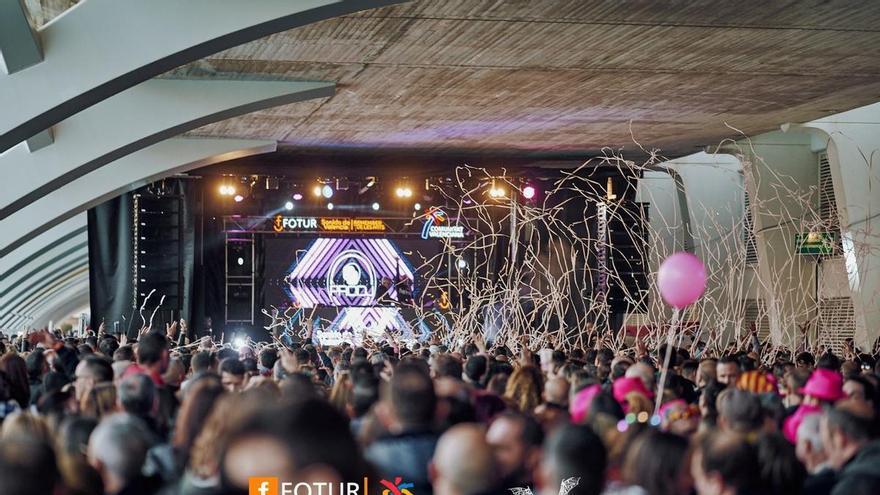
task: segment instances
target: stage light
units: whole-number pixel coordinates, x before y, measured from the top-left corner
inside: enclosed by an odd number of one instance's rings
[[[320,197],[322,194],[322,188],[320,185],[316,185],[313,189],[313,193],[315,196]]]
[[[376,211],[380,210],[380,205],[378,202],[374,202],[373,204],[372,202],[372,208],[375,212]]]
[[[404,187],[398,187],[395,192],[396,196],[400,198],[407,198],[412,196],[413,192],[411,188],[407,186],[402,186]]]
[[[233,198],[235,202],[241,202],[244,200],[244,196],[243,196],[240,194],[236,195]]]
[[[492,187],[489,192],[490,197],[495,198],[504,198],[506,195],[506,191],[501,187],[492,186]]]
[[[457,263],[457,267],[461,270],[465,270],[468,266],[468,265],[467,261],[463,258],[458,258]]]
[[[243,257],[238,257],[236,261],[239,266],[243,266],[245,261]]]
[[[226,187],[226,194],[232,196],[230,195],[234,195],[236,191],[235,187],[231,185],[230,185]]]
[[[322,189],[321,188],[321,193],[324,198],[329,199],[333,196],[334,192],[333,188],[329,185],[324,185]]]
[[[299,193],[295,193],[293,196],[293,199],[296,201],[298,201],[302,200],[303,196],[303,195]]]
[[[330,203],[327,203],[327,208],[328,210],[332,210],[334,209],[334,205],[331,201]]]
[[[536,191],[534,187],[530,185],[523,187],[522,193],[524,198],[528,199],[532,199],[536,196]]]
[[[415,203],[414,206],[414,210],[417,211],[421,210],[422,207],[420,203]]]
[[[294,206],[293,202],[289,201],[287,201],[284,206],[286,210],[291,210],[295,207]]]
[[[246,342],[244,338],[240,337],[236,337],[233,342],[234,347],[238,350],[239,350],[246,345]]]
[[[224,184],[219,187],[219,193],[222,195],[227,195],[227,186]]]

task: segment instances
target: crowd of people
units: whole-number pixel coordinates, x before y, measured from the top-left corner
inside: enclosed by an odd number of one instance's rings
[[[274,478],[297,485],[296,495],[352,495],[356,493],[427,495],[533,494],[537,495],[798,494],[862,495],[880,493],[880,443],[877,439],[879,365],[872,356],[850,352],[845,355],[775,352],[772,358],[756,350],[701,351],[698,359],[682,348],[648,348],[641,339],[618,353],[599,341],[583,349],[530,349],[526,338],[512,346],[486,346],[479,337],[454,349],[435,342],[405,345],[391,342],[323,347],[308,339],[290,344],[218,345],[209,338],[180,347],[175,324],[162,331],[147,330],[131,341],[102,332],[74,339],[46,330],[5,340],[0,355],[0,495],[204,495],[268,493],[269,485],[253,485],[253,478]]]

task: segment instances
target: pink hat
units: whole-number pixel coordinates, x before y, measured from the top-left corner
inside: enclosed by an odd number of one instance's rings
[[[579,391],[574,397],[569,406],[569,410],[572,422],[576,423],[580,423],[587,419],[590,408],[595,397],[601,390],[601,385],[595,385],[589,386]]]
[[[782,431],[786,439],[793,444],[797,444],[797,431],[804,418],[809,415],[821,413],[821,407],[816,405],[801,404],[793,414],[784,420]]]
[[[654,395],[645,387],[643,380],[637,377],[621,377],[614,381],[612,388],[613,395],[616,401],[622,404],[626,402],[626,397],[629,393],[634,392],[642,394],[649,399]]]
[[[842,389],[843,382],[841,374],[835,371],[821,368],[817,368],[812,373],[806,384],[800,391],[802,394],[811,396],[819,399],[825,401],[833,402],[842,399],[845,395]]]

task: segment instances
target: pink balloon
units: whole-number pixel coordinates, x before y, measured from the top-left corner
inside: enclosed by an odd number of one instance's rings
[[[679,309],[686,307],[699,299],[706,287],[706,270],[701,260],[694,255],[686,252],[679,252],[670,256],[661,264],[658,274],[658,285],[661,296],[667,304]]]

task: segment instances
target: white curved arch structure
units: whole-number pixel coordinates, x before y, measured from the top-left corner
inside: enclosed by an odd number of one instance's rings
[[[23,143],[0,155],[0,172],[16,187],[0,189],[0,221],[64,186],[130,153],[206,124],[258,110],[314,98],[333,96],[335,84],[327,82],[287,81],[171,80],[157,79],[146,82],[112,97],[58,124],[54,129],[55,143],[32,153]]]
[[[397,0],[267,0],[252,1],[230,0],[86,0],[72,8],[36,32],[37,41],[42,48],[42,62],[0,79],[0,153],[92,105],[174,68],[220,51],[275,33],[333,17],[401,2]]]

